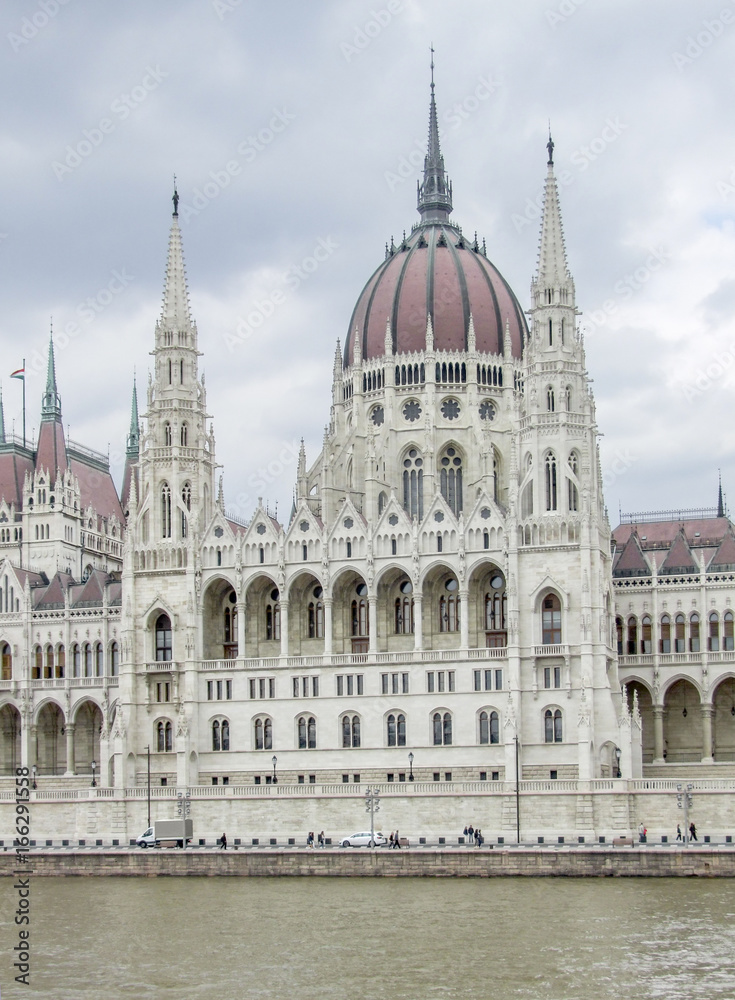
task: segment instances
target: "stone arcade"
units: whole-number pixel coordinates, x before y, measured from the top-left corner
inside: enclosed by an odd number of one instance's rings
[[[142,422],[135,391],[121,504],[104,458],[64,439],[51,343],[39,441],[35,450],[3,432],[0,444],[0,647],[0,765],[5,776],[19,763],[37,767],[37,814],[46,836],[131,836],[142,822],[149,747],[155,814],[169,817],[177,791],[189,790],[202,836],[227,825],[248,835],[302,834],[305,828],[361,825],[364,784],[380,785],[401,828],[412,835],[454,832],[471,818],[509,839],[515,830],[516,767],[521,778],[525,831],[588,837],[635,828],[643,810],[649,827],[677,823],[668,777],[697,777],[708,824],[724,831],[735,821],[727,803],[735,751],[732,594],[735,577],[735,535],[723,507],[698,517],[649,516],[610,532],[602,490],[595,410],[563,235],[550,138],[538,264],[527,314],[481,244],[452,221],[453,194],[441,154],[432,81],[428,147],[418,197],[419,219],[368,278],[334,358],[332,401],[320,455],[309,465],[302,445],[291,521],[281,525],[260,502],[247,525],[226,516],[222,485],[216,482],[215,438],[198,363],[201,342],[190,312],[175,194],[162,312],[155,328],[154,360]]]

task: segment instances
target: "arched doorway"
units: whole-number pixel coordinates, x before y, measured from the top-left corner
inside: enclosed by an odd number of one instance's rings
[[[719,683],[715,689],[713,696],[713,733],[714,755],[715,761],[735,761],[735,679],[727,678]]]
[[[74,769],[76,774],[92,774],[91,762],[94,760],[99,767],[100,761],[100,735],[103,722],[103,717],[101,711],[97,705],[90,701],[85,701],[78,706],[75,716],[74,745]]]
[[[692,683],[681,678],[666,690],[664,701],[664,752],[667,762],[674,763],[700,761],[703,756],[703,733],[700,695]]]
[[[50,702],[42,706],[37,718],[36,729],[36,752],[35,761],[40,775],[52,775],[63,774],[66,770],[66,754],[65,721],[64,713],[59,706],[54,703]]]
[[[204,660],[235,659],[238,654],[238,617],[236,592],[228,580],[217,579],[208,586],[203,598],[203,656]]]
[[[627,681],[626,686],[628,709],[632,711],[634,700],[634,693],[637,693],[638,707],[641,718],[642,732],[642,763],[651,763],[655,756],[655,739],[652,697],[647,687],[638,681]]]
[[[15,706],[6,703],[0,710],[0,775],[12,775],[16,767],[20,765],[21,757],[20,739],[21,735],[21,719],[20,714]]]

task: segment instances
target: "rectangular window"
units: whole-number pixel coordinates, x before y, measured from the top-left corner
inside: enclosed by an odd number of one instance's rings
[[[435,689],[435,675],[433,671],[427,672],[427,690],[429,693],[433,693]]]
[[[543,673],[544,671],[544,688],[549,689],[551,686],[551,667],[545,667]]]
[[[222,700],[222,681],[217,679],[216,684],[217,700]]]
[[[255,776],[254,777],[254,784],[256,785],[260,785],[261,783],[261,776],[257,775]]]
[[[561,668],[557,665],[554,669],[554,688],[561,688]]]
[[[357,695],[363,695],[364,690],[363,679],[364,681],[363,675],[357,675]]]
[[[399,772],[398,778],[399,782],[405,782],[406,780],[406,776],[405,772]]]
[[[484,672],[484,689],[489,692],[492,688],[492,670],[487,668]]]
[[[293,696],[297,699],[299,696],[300,686],[298,677],[293,677]]]
[[[495,688],[497,691],[502,690],[503,686],[503,673],[502,669],[495,669]]]
[[[479,780],[482,781],[487,781],[487,772],[485,771],[481,771],[479,776]]]
[[[254,678],[249,679],[249,687],[250,699],[255,699],[256,695],[256,683]]]
[[[259,678],[258,681],[259,681],[258,685],[259,689],[259,698],[264,700],[265,696],[265,678]]]
[[[455,670],[451,670],[447,672],[448,685],[448,689],[451,693],[455,691]]]
[[[392,773],[387,773],[387,781],[391,783],[394,782],[395,778],[394,773],[390,772]]]
[[[349,783],[349,774],[342,774],[342,783]]]
[[[557,770],[550,770],[550,779],[553,780],[557,780],[558,774]]]
[[[268,774],[270,775],[266,775],[265,780],[265,784],[268,785],[272,784],[272,775]]]
[[[360,775],[359,773],[355,773],[354,775],[353,773],[353,783],[360,783]]]
[[[308,677],[302,677],[302,693],[303,697],[308,697],[309,689],[308,683],[309,679]]]
[[[314,784],[316,783],[316,775],[314,774],[310,774],[309,777],[309,783]]]
[[[389,681],[388,674],[383,673],[385,674],[381,674],[381,693],[384,695],[388,694],[389,690]]]
[[[269,694],[269,698],[275,698],[275,678],[268,678]]]
[[[312,697],[318,697],[319,691],[319,680],[318,676],[312,676]]]
[[[344,679],[343,675],[338,675],[336,679],[337,685],[337,696],[342,696],[344,693]]]
[[[445,689],[445,671],[437,671],[437,690],[442,693]]]
[[[232,680],[228,679],[226,682],[226,699],[231,701],[232,697]]]
[[[207,700],[213,700],[213,682],[208,680],[207,685]]]
[[[230,782],[229,776],[223,776],[222,780],[222,784],[225,785],[229,785],[229,780]]]
[[[392,694],[399,694],[399,674],[395,673],[391,675],[392,687]]]
[[[351,697],[354,693],[354,679],[353,675],[347,675],[347,695]]]
[[[481,670],[473,670],[473,685],[474,691],[481,691]]]
[[[499,779],[499,771],[492,771],[491,774],[491,780],[496,781],[500,780]]]
[[[407,694],[409,691],[409,674],[405,671],[402,675],[402,693]]]
[[[449,772],[445,772],[444,780],[447,782],[451,782],[452,780],[452,772],[448,771]]]
[[[218,777],[213,775],[211,781],[213,786],[219,785],[218,784]]]

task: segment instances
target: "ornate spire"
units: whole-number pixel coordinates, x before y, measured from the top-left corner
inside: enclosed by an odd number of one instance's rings
[[[721,518],[725,516],[725,512],[722,489],[721,475],[721,471],[718,469],[718,481],[719,479],[718,493],[717,516]],[[1,416],[1,408],[0,410],[0,418]],[[0,405],[1,403],[1,397],[0,399]]]
[[[178,222],[178,193],[174,187],[173,203],[174,208],[170,233],[165,285],[161,318],[161,326],[169,330],[184,330],[192,325],[190,313],[181,235]]]
[[[61,419],[61,404],[56,384],[55,364],[53,340],[53,333],[51,332],[49,343],[48,365],[47,372],[47,383],[42,403],[42,410],[41,421]]]
[[[135,377],[134,381],[132,397],[131,414],[130,428],[127,443],[126,453],[128,457],[137,459],[139,455],[139,421],[137,397],[137,387]]]
[[[432,45],[431,52],[431,91],[429,125],[428,148],[424,163],[424,174],[423,183],[418,183],[418,210],[423,222],[447,222],[452,211],[452,185],[445,173],[443,157],[440,148],[439,132],[435,98],[434,69],[434,50]]]
[[[549,133],[547,172],[539,251],[537,278],[540,287],[554,289],[571,280],[567,262],[556,178],[553,169],[553,154],[554,144]]]

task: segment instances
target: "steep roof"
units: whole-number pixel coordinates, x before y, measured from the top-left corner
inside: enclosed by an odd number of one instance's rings
[[[642,551],[637,532],[633,531],[614,562],[613,575],[620,577],[651,576],[651,568]]]
[[[691,574],[699,572],[697,564],[682,527],[677,534],[659,570],[660,574]]]
[[[707,568],[710,572],[715,571],[730,572],[735,571],[735,536],[731,528],[726,534]]]

